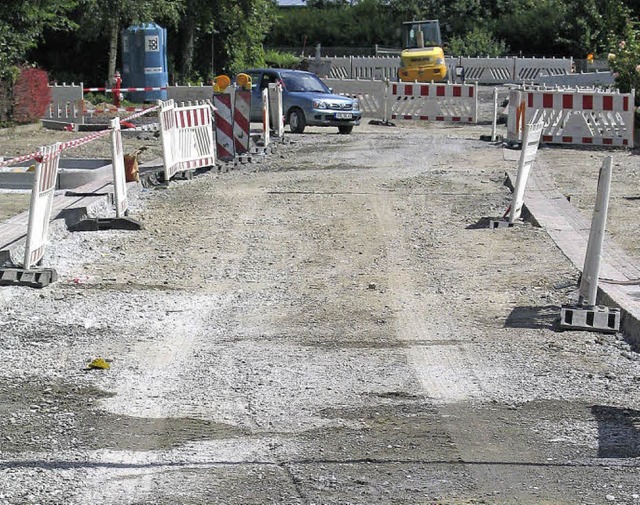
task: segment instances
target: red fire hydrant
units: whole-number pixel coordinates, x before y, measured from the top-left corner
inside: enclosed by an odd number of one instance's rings
[[[113,103],[115,107],[120,107],[120,92],[122,80],[120,73],[117,70],[114,74],[114,85],[112,93],[113,99]]]

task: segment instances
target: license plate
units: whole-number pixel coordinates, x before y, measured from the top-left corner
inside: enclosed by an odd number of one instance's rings
[[[352,119],[353,116],[352,113],[336,113],[335,115],[336,119]]]

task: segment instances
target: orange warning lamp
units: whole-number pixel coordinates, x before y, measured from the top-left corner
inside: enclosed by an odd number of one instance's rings
[[[247,90],[251,90],[252,84],[252,80],[250,75],[243,73],[241,73],[236,76],[236,82],[242,89]]]
[[[224,75],[219,75],[221,76],[216,76],[213,80],[213,84],[214,92],[224,92],[226,88],[230,85],[231,82],[228,76]]]

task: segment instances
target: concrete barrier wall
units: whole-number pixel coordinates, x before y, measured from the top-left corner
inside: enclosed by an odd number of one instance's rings
[[[176,103],[192,101],[212,100],[213,94],[213,89],[211,85],[206,85],[187,86],[181,85],[167,86],[167,94],[168,100],[173,99]]]
[[[76,83],[68,84],[64,83],[61,85],[57,84],[49,85],[51,92],[51,101],[54,103],[58,102],[79,101],[83,99],[83,83],[75,84]]]
[[[534,82],[542,75],[563,75],[571,73],[573,61],[571,58],[562,59],[548,58],[519,58],[515,57],[493,58],[449,57],[446,61],[450,76],[454,76],[454,70],[457,65],[462,65],[465,72],[465,80],[485,84],[519,83],[523,81]],[[347,79],[385,79],[395,80],[400,63],[400,58],[396,56],[385,56],[383,57],[345,57],[323,58],[319,61],[330,64],[329,68],[324,67],[319,75],[324,78]]]
[[[561,75],[570,74],[572,70],[572,59],[538,58],[515,58],[515,69],[513,78],[514,82],[528,81],[537,83],[538,78],[542,75]]]
[[[75,118],[81,115],[83,95],[83,83],[75,84],[76,83],[69,84],[63,83],[62,85],[56,84],[48,86],[51,91],[51,102],[45,114],[45,119],[70,119]]]
[[[335,94],[344,95],[358,99],[364,117],[377,118],[382,118],[384,111],[384,107],[387,85],[386,81],[378,80],[335,79],[330,78],[326,78],[322,80],[332,89]]]
[[[575,74],[540,76],[538,79],[538,84],[546,86],[586,87],[608,87],[613,86],[615,82],[612,74],[608,71],[604,71],[602,72],[592,72]]]

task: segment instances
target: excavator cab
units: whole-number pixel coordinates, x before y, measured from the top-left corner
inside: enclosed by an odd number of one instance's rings
[[[416,81],[420,82],[443,81],[447,79],[447,71],[442,44],[439,20],[406,21],[402,25],[402,38],[403,48],[398,76],[400,81],[411,82]]]

